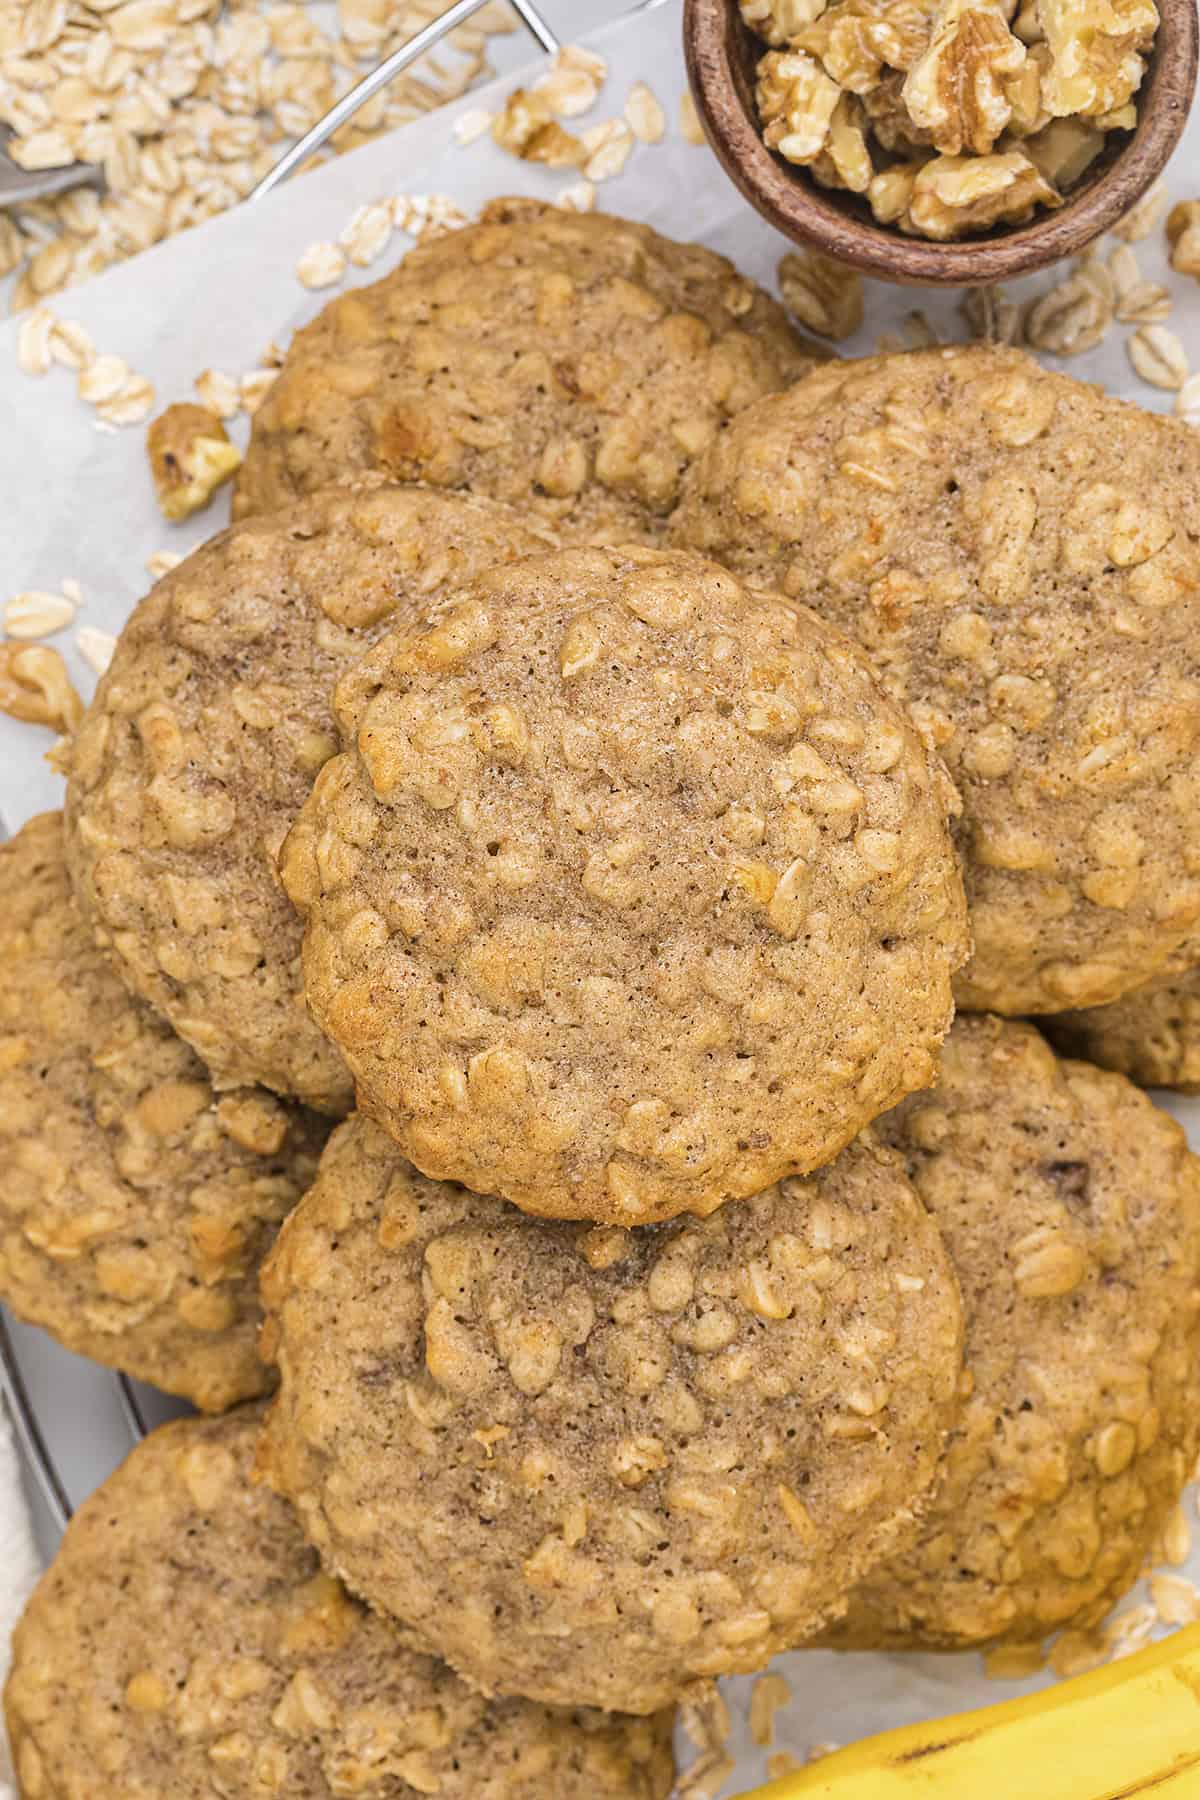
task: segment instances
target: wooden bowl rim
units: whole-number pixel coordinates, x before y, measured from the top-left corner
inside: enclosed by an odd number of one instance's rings
[[[729,177],[751,204],[780,232],[863,272],[903,284],[973,286],[992,284],[1034,272],[1080,251],[1120,220],[1161,174],[1184,129],[1195,92],[1200,41],[1196,0],[1158,0],[1160,19],[1135,131],[1107,169],[1060,209],[1017,229],[995,228],[993,234],[947,244],[907,237],[889,227],[869,224],[849,212],[834,190],[820,189],[803,170],[789,165],[764,146],[757,123],[741,102],[730,56],[732,32],[744,28],[735,0],[683,0],[684,53],[693,96],[710,142]]]

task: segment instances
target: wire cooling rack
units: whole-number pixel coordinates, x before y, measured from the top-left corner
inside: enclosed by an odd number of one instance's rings
[[[0,1388],[8,1402],[19,1443],[55,1533],[63,1531],[77,1499],[87,1488],[64,1469],[64,1449],[82,1452],[73,1458],[81,1467],[94,1465],[97,1480],[107,1472],[103,1460],[111,1461],[113,1430],[125,1432],[130,1448],[167,1414],[185,1409],[124,1377],[85,1364],[89,1386],[76,1397],[76,1410],[65,1434],[51,1429],[51,1395],[59,1382],[79,1386],[79,1364],[30,1328],[17,1323],[0,1306]],[[353,87],[308,132],[291,147],[248,198],[253,202],[293,174],[373,95],[480,10],[487,0],[457,0]],[[561,41],[533,0],[509,0],[514,12],[541,52],[553,56]],[[84,1447],[71,1440],[91,1435],[103,1440],[103,1450],[89,1460]],[[631,15],[651,11],[668,0],[639,0],[620,10]]]

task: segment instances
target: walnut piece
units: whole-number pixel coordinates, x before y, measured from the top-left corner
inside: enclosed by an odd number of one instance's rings
[[[167,519],[178,522],[207,507],[220,485],[232,477],[242,463],[241,451],[229,441],[223,422],[217,415],[193,403],[180,403],[169,406],[147,429],[147,452],[159,507]]]
[[[1160,19],[1153,0],[1037,0],[1038,19],[1051,55],[1045,87],[1046,105],[1055,117],[1104,115],[1124,106],[1140,86],[1146,67],[1140,52],[1149,49]]]
[[[524,160],[556,167],[580,166],[588,159],[584,143],[564,129],[554,118],[548,98],[538,91],[518,88],[509,95],[504,107],[492,121],[491,135],[497,145]]]
[[[1001,4],[979,4],[977,0],[942,0],[928,48],[911,70],[904,85],[903,97],[912,121],[930,132],[934,146],[944,154],[958,156],[966,148],[981,156],[991,152],[1009,122],[1013,110],[1005,82],[1024,67],[1027,49],[1010,31]]]
[[[1177,204],[1168,215],[1166,228],[1170,249],[1171,266],[1178,272],[1200,280],[1200,200],[1190,200]]]
[[[864,95],[873,91],[883,79],[883,69],[905,72],[912,68],[929,44],[931,23],[937,0],[840,0],[795,35],[793,47],[816,56],[833,79],[847,92]]]
[[[942,242],[1005,223],[1025,223],[1039,206],[1056,207],[1101,153],[1108,131],[1134,129],[1138,115],[1134,99],[1159,20],[1154,0],[835,0],[739,0],[743,20],[773,47],[758,64],[757,102],[765,144],[825,187],[864,194],[878,221]],[[1200,246],[1190,239],[1183,254],[1200,265]]]
[[[1047,180],[1061,193],[1078,181],[1100,154],[1104,145],[1104,134],[1082,120],[1070,118],[1052,119],[1039,131],[1023,140],[1022,147]]]
[[[757,93],[760,116],[765,127],[764,142],[788,161],[800,164],[812,162],[826,145],[832,118],[840,97],[840,89],[811,54],[801,51],[768,53],[759,64]]]
[[[63,660],[58,651],[47,646],[4,641],[0,646],[0,711],[19,721],[46,725],[66,734],[73,731],[83,714],[83,703],[72,685]]]
[[[825,0],[739,0],[741,16],[747,26],[774,47],[784,47],[797,37],[803,27],[818,17],[825,10]]]
[[[1000,222],[1025,223],[1039,204],[1056,209],[1062,199],[1026,154],[1020,149],[986,156],[937,156],[924,165],[917,174],[901,229],[939,241],[949,241]]]

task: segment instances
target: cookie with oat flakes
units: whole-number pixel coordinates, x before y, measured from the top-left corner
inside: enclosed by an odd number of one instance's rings
[[[965,803],[957,834],[964,858],[976,954],[955,985],[961,1007],[1043,1013],[1104,1003],[1160,973],[1200,939],[1200,435],[1052,372],[1017,351],[978,347],[935,350],[831,366],[740,416],[701,463],[673,523],[673,541],[716,557],[751,580],[778,584],[866,644],[889,691],[908,704],[948,764]]]
[[[68,1347],[215,1412],[264,1391],[270,1380],[257,1354],[259,1265],[281,1222],[312,1179],[328,1123],[258,1088],[215,1096],[202,1064],[150,1007],[130,996],[92,937],[71,895],[65,864],[61,815],[53,812],[33,820],[0,849],[0,1299]]]
[[[1200,1435],[1200,1160],[1189,1152],[1182,1129],[1123,1078],[1081,1062],[1059,1061],[1033,1028],[992,1017],[959,1016],[946,1043],[939,1085],[878,1123],[879,1136],[899,1151],[944,1240],[964,1295],[968,1388],[916,1543],[861,1584],[827,1640],[845,1648],[963,1648],[998,1640],[1027,1644],[1063,1627],[1093,1627],[1139,1575],[1192,1473]]]
[[[961,1306],[940,1238],[895,1157],[866,1135],[815,1177],[787,1182],[709,1216],[631,1230],[529,1220],[507,1205],[418,1175],[384,1133],[357,1114],[331,1138],[316,1185],[286,1227],[264,1276],[264,1351],[279,1361],[281,1385],[259,1456],[265,1478],[293,1501],[328,1567],[486,1692],[518,1692],[555,1705],[579,1701],[643,1714],[669,1703],[698,1679],[754,1670],[840,1611],[852,1581],[909,1538],[958,1400]]]
[[[1200,969],[1169,975],[1132,991],[1106,1006],[1057,1014],[1041,1021],[1042,1028],[1062,1054],[1084,1057],[1104,1068],[1124,1074],[1142,1086],[1169,1089],[1200,1095]]]
[[[254,1082],[341,1116],[353,1104],[350,1074],[305,1007],[299,964],[301,925],[278,882],[273,858],[318,769],[336,747],[329,700],[337,678],[390,627],[412,624],[426,608],[484,569],[545,547],[547,539],[495,502],[371,482],[310,497],[277,514],[244,522],[210,541],[155,586],[130,617],[72,749],[67,809],[70,864],[79,898],[134,991],[157,1007],[206,1062],[219,1089]]]
[[[967,952],[962,882],[946,825],[953,789],[905,714],[882,694],[858,646],[782,597],[754,591],[716,565],[690,556],[629,547],[563,550],[492,571],[461,591],[423,630],[387,637],[340,684],[334,701],[346,749],[323,769],[280,856],[285,887],[308,917],[303,967],[310,1006],[355,1073],[360,1107],[388,1129],[418,1167],[546,1216],[634,1224],[712,1208],[830,1160],[869,1119],[931,1080],[950,1013],[950,979]]]
[[[646,226],[604,214],[576,215],[530,198],[491,202],[476,225],[416,247],[388,277],[339,297],[293,339],[280,375],[255,416],[251,442],[236,488],[235,514],[267,510],[348,473],[375,468],[395,479],[483,492],[541,515],[569,538],[617,542],[654,535],[676,500],[682,473],[740,408],[796,379],[819,353],[801,344],[777,303],[709,249],[666,239]]]
[[[319,1565],[290,1509],[252,1479],[261,1408],[246,1408],[219,1420],[183,1420],[156,1430],[81,1508],[18,1625],[4,1702],[22,1794],[33,1800],[66,1800],[85,1791],[91,1800],[171,1795],[171,1800],[257,1800],[268,1793],[313,1800],[369,1793],[381,1800],[549,1800],[666,1800],[673,1778],[669,1715],[634,1720],[483,1698],[351,1598]]]

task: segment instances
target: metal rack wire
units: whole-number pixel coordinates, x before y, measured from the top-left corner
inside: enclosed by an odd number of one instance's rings
[[[441,15],[406,42],[346,94],[280,160],[249,196],[250,202],[260,198],[294,173],[376,92],[400,74],[448,34],[480,10],[487,0],[456,0]],[[6,1314],[0,1306],[0,1390],[7,1401],[21,1449],[54,1526],[64,1529],[73,1511],[70,1493],[38,1418]],[[532,0],[509,0],[517,16],[540,50],[553,56],[561,42]],[[136,1389],[125,1375],[115,1376],[120,1407],[132,1446],[147,1434],[149,1425]],[[623,10],[626,15],[652,11],[669,0],[637,0]]]

